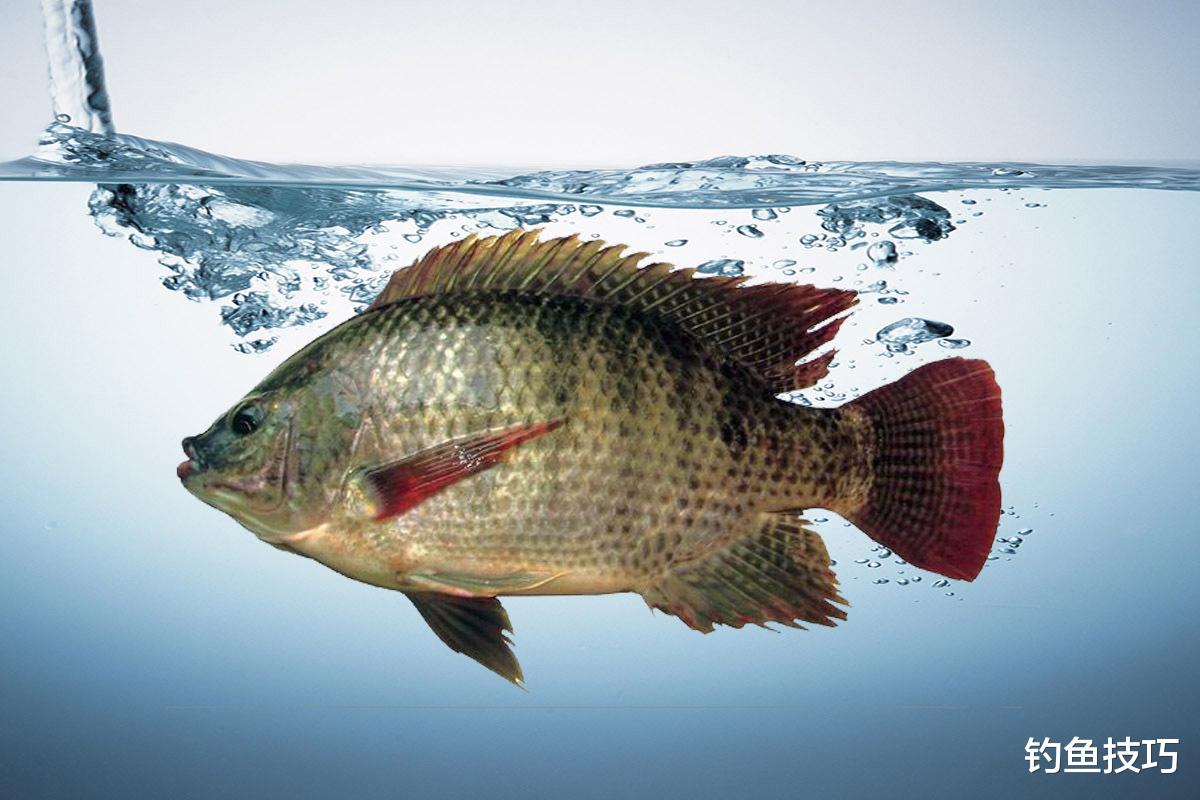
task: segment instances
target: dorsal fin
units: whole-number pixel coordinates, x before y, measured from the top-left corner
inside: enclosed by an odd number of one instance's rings
[[[797,365],[797,361],[832,340],[844,318],[831,319],[857,302],[856,292],[790,284],[765,284],[739,289],[746,277],[693,278],[694,269],[674,269],[664,262],[638,267],[646,253],[623,254],[624,246],[611,246],[600,240],[579,241],[576,236],[539,241],[537,231],[516,230],[498,237],[478,238],[473,234],[460,241],[434,249],[409,267],[396,271],[371,307],[376,308],[408,298],[487,291],[515,291],[577,297],[612,303],[653,314],[675,324],[763,376],[778,393],[808,387],[825,375],[835,353],[831,352]]]

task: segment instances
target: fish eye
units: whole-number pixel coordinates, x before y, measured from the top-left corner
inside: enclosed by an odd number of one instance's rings
[[[246,436],[255,432],[260,426],[263,419],[263,411],[257,404],[247,404],[236,411],[231,419],[230,426],[232,431],[239,436]]]

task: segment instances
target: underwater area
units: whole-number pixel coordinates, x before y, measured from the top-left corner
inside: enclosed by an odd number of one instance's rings
[[[55,112],[29,156],[0,163],[0,208],[5,244],[0,471],[0,795],[15,797],[419,796],[562,797],[1020,796],[1190,797],[1200,726],[1195,464],[1199,449],[1196,270],[1200,247],[1200,163],[1111,167],[1102,163],[818,161],[788,154],[729,155],[611,169],[302,165],[246,160],[114,129],[89,2],[44,0]],[[443,646],[404,598],[275,550],[183,490],[175,473],[181,438],[202,428],[291,353],[370,304],[390,275],[440,244],[522,228],[603,240],[706,275],[853,289],[861,299],[840,330],[828,378],[786,399],[833,408],[949,355],[987,359],[1004,393],[1003,511],[987,563],[975,582],[951,581],[910,566],[829,510],[807,511],[833,558],[849,617],[832,628],[695,632],[632,595],[506,598],[528,691],[517,689]],[[1030,739],[1176,739],[1177,772],[1030,774],[1025,743]]]

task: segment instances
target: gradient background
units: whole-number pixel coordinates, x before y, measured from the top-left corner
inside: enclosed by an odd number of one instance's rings
[[[853,609],[837,630],[695,634],[632,597],[508,599],[530,692],[522,693],[439,644],[403,597],[347,581],[312,562],[282,555],[181,491],[173,474],[182,435],[200,430],[288,351],[257,358],[234,354],[213,308],[161,290],[155,256],[99,234],[86,215],[87,186],[0,184],[4,229],[0,486],[0,796],[20,797],[566,796],[570,797],[1191,796],[1198,754],[1196,453],[1200,452],[1195,351],[1200,195],[1123,191],[1036,193],[975,195],[988,212],[896,270],[913,299],[889,309],[868,303],[842,334],[847,355],[884,322],[907,314],[950,320],[994,366],[1006,393],[1007,449],[1003,533],[1035,527],[1019,554],[948,597],[928,586],[872,585],[865,537],[832,521],[825,530]],[[240,155],[285,159],[589,164],[772,150],[812,157],[1196,159],[1195,10],[1190,6],[912,4],[833,6],[674,4],[561,4],[546,17],[515,6],[442,3],[421,9],[348,2],[283,13],[284,5],[185,4],[165,10],[102,1],[97,11],[119,129]],[[1028,775],[1023,759],[1026,737],[1182,738],[1178,775]],[[10,1],[12,20],[0,34],[15,68],[4,73],[4,142],[15,156],[46,119],[36,7]],[[796,257],[795,234],[817,229],[812,209],[799,209],[759,242],[725,240],[736,255]],[[710,216],[652,211],[653,229],[620,227],[634,245],[705,236]],[[857,373],[837,372],[838,385],[873,386],[943,352],[929,344],[902,364],[859,349]],[[855,253],[812,258],[817,284],[854,269]],[[929,196],[962,214],[960,193]],[[690,248],[681,261],[726,254]]]

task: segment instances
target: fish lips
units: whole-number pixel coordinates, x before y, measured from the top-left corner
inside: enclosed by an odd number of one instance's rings
[[[187,478],[200,471],[203,467],[199,459],[199,455],[195,446],[195,437],[189,436],[182,440],[182,448],[188,457],[188,459],[180,463],[176,469],[176,475],[182,481],[186,481]]]

